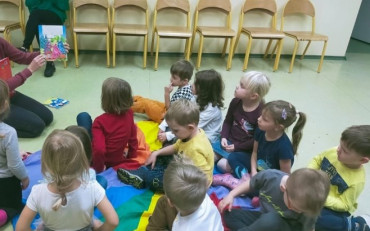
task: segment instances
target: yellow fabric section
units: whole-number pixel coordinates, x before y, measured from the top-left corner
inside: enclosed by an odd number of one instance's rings
[[[157,135],[159,130],[158,123],[151,121],[140,121],[136,123],[138,124],[137,125],[141,130],[144,134],[146,142],[149,145],[150,151],[154,151],[159,149],[162,148],[162,143],[157,139]]]
[[[149,219],[152,214],[154,210],[158,200],[163,194],[155,193],[152,197],[148,210],[143,212],[142,214],[137,228],[136,231],[141,231],[146,230],[146,228],[149,222]]]

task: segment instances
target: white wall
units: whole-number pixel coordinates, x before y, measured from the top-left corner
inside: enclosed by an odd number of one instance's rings
[[[345,56],[346,51],[361,3],[361,0],[312,0],[316,10],[316,32],[328,35],[329,39],[326,54],[328,56]],[[79,40],[79,48],[90,50],[105,50],[104,39],[103,37],[89,35],[87,36],[81,36]],[[127,51],[141,51],[143,48],[143,39],[135,37],[124,37],[118,39],[117,49]],[[162,39],[160,45],[160,52],[182,52],[184,49],[185,42],[177,39]],[[204,50],[205,53],[220,53],[224,42],[220,39],[205,39]],[[244,2],[243,0],[231,0],[233,12],[232,21],[232,28],[237,31],[239,18],[240,10]],[[252,45],[252,54],[260,54],[264,52],[266,41],[256,41]],[[323,43],[315,42],[311,46],[306,55],[320,55]],[[310,22],[308,19],[304,19],[307,24],[303,24],[295,22],[291,24],[286,23],[286,29],[309,28]],[[282,54],[291,54],[293,47],[293,40],[289,38],[285,39]],[[16,46],[20,46],[24,37],[20,31],[16,31],[13,35],[12,41]],[[281,12],[287,0],[277,0],[278,10],[278,19],[277,24],[280,29],[280,22]],[[237,53],[244,53],[247,41],[243,35],[236,50]],[[102,15],[94,13],[92,16],[85,14],[86,20],[95,20],[98,18],[104,18]],[[150,22],[151,22],[156,1],[154,0],[148,0],[151,13]],[[192,16],[198,0],[189,0],[191,8]],[[255,23],[259,26],[260,21],[254,14],[248,23]],[[182,19],[172,19],[171,14],[167,14],[166,21],[175,22]],[[215,25],[221,21],[221,16],[214,20],[209,20],[210,24]],[[0,18],[12,16],[11,13],[7,13],[0,12]],[[196,37],[193,51],[196,51],[198,46],[198,35]],[[69,43],[73,44],[72,35],[68,35]],[[151,41],[151,32],[150,30],[149,43],[149,50]],[[26,10],[26,20],[28,16],[28,10]],[[300,50],[302,51],[304,47],[301,45]],[[295,17],[297,20],[302,18]]]
[[[364,41],[368,43],[370,43],[370,0],[363,0],[362,4],[359,11],[355,25],[352,33],[352,37]]]

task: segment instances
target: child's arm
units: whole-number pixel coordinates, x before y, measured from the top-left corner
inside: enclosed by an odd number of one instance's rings
[[[289,174],[291,173],[291,160],[289,159],[280,159],[279,162],[280,170]]]
[[[171,146],[168,146],[159,150],[152,152],[151,154],[145,163],[145,165],[147,165],[151,164],[151,167],[154,168],[156,161],[157,156],[164,155],[172,155],[176,152],[176,148],[175,150],[174,145],[169,145]]]
[[[324,156],[323,154],[318,154],[320,155],[316,155],[309,164],[308,167],[309,168],[315,169],[318,170],[320,169],[322,161]]]
[[[233,203],[234,198],[240,195],[249,191],[250,189],[250,178],[248,178],[248,179],[239,185],[229,193],[226,197],[221,200],[218,206],[219,211],[222,213],[222,212],[225,208],[229,210],[227,211],[231,211]]]
[[[128,142],[128,151],[127,158],[131,158],[130,159],[138,157],[137,156],[138,142],[137,135],[137,131],[138,127],[132,122],[131,134],[129,139]],[[131,120],[133,121],[133,119]]]
[[[170,93],[173,91],[173,87],[171,83],[167,86],[165,86],[164,91],[164,98],[166,110],[168,110],[170,105]]]
[[[118,225],[119,221],[118,216],[115,210],[105,195],[103,199],[97,206],[98,210],[100,211],[105,219],[105,221],[101,226],[94,230],[101,231],[110,231],[115,229]]]
[[[36,215],[37,214],[36,212],[32,210],[26,205],[23,210],[17,222],[15,231],[31,231],[31,230],[30,226],[32,221]]]
[[[251,176],[255,176],[253,175],[257,174],[257,158],[258,142],[256,141],[254,141],[253,150],[251,157]]]
[[[103,171],[104,171],[105,167],[105,158],[106,150],[105,135],[103,131],[103,126],[98,119],[95,119],[95,120],[92,125],[92,138],[93,136],[92,143],[93,153],[92,166],[98,174]]]

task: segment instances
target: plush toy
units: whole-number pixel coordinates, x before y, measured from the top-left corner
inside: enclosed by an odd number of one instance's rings
[[[132,109],[134,113],[139,113],[146,114],[150,120],[152,120],[157,123],[160,124],[162,121],[166,112],[166,108],[164,103],[154,100],[146,98],[139,96],[134,96],[134,102],[132,107],[130,108]]]

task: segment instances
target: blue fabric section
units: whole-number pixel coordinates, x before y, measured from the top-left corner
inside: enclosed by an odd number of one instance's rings
[[[220,140],[219,141],[211,143],[212,147],[214,152],[218,154],[227,159],[230,153],[226,151],[222,148]],[[229,144],[231,144],[230,141]]]

